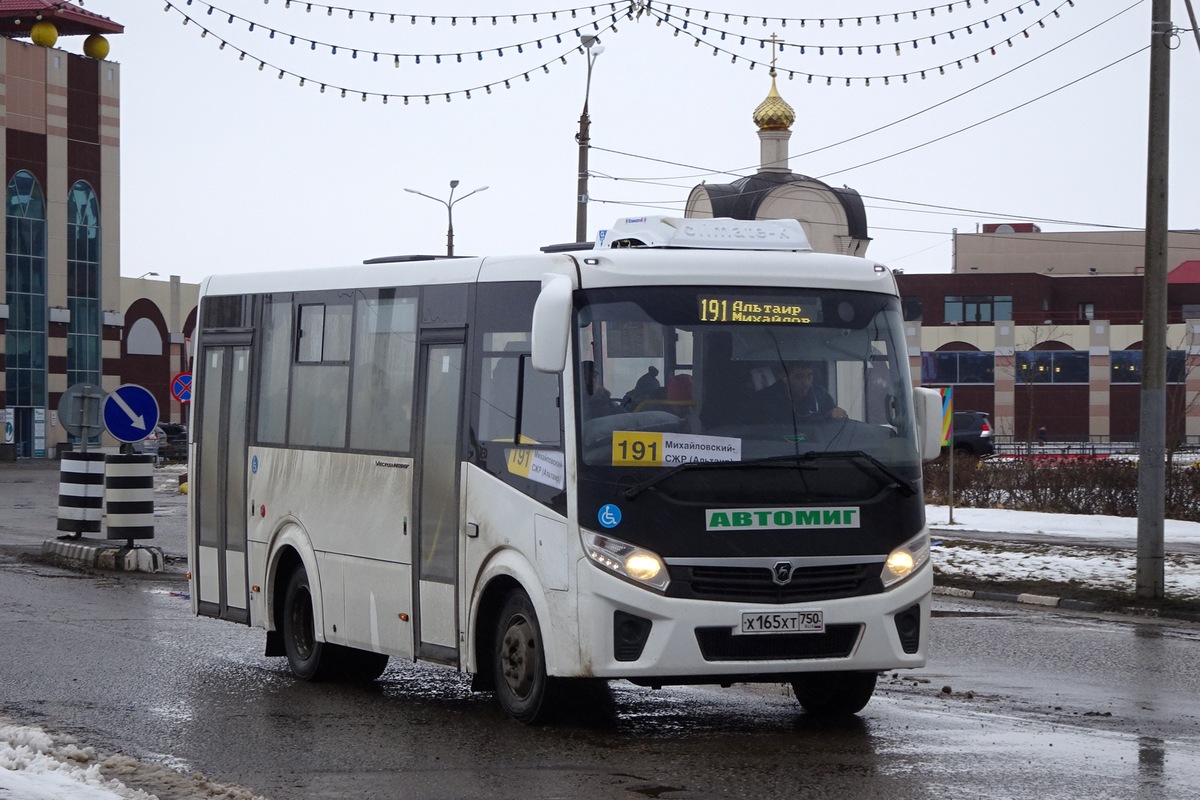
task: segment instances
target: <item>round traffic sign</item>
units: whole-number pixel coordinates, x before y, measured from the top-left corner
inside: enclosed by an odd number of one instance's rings
[[[192,374],[189,372],[182,372],[175,375],[172,380],[171,387],[171,393],[175,400],[182,404],[186,404],[191,401],[192,393]]]
[[[88,439],[100,433],[103,428],[101,421],[101,407],[107,395],[99,385],[84,383],[77,383],[68,388],[61,397],[58,408],[59,419],[71,435]]]
[[[159,411],[156,399],[150,392],[140,385],[132,384],[125,384],[114,389],[105,400],[103,406],[103,420],[106,430],[118,441],[129,443],[143,440],[156,429],[159,418]]]

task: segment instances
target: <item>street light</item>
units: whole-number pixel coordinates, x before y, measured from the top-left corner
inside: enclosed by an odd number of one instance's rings
[[[422,196],[440,203],[447,207],[448,217],[447,242],[447,256],[451,258],[454,254],[452,209],[455,204],[472,195],[489,189],[486,185],[475,189],[459,198],[454,198],[454,192],[460,182],[456,180],[450,180],[450,195],[446,201],[411,188],[404,188],[404,191]]]
[[[159,273],[151,271],[144,273],[138,277],[139,280],[148,276],[152,276],[156,277],[159,276]]]
[[[588,158],[590,126],[588,103],[593,65],[596,59],[604,50],[603,46],[597,44],[597,36],[582,36],[582,43],[586,52],[587,69],[584,104],[579,122],[579,131],[576,137],[579,147],[576,228],[575,242],[587,241],[587,204],[589,199],[588,192]]]

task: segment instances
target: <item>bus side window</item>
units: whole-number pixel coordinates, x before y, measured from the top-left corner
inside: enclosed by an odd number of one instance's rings
[[[406,453],[411,450],[412,415],[417,346],[417,297],[399,296],[395,288],[357,292],[352,395],[350,445],[352,449]]]
[[[486,309],[480,309],[479,355],[475,367],[478,390],[472,427],[473,462],[508,484],[546,504],[566,511],[562,485],[555,485],[553,475],[565,473],[565,469],[556,470],[554,464],[564,462],[560,376],[535,371],[532,366],[530,352],[532,310],[539,285],[532,284],[494,284],[487,287],[490,299]]]

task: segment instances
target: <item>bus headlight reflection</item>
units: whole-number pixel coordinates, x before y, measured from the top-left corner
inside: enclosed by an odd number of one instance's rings
[[[881,574],[881,578],[885,589],[904,580],[916,572],[929,560],[929,537],[924,533],[892,551],[885,562]]]
[[[654,553],[606,535],[583,531],[582,536],[584,548],[590,560],[598,566],[641,585],[664,593],[669,583],[669,575],[661,558]]]

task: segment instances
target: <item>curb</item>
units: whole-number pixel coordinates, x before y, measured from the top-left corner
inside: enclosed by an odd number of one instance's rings
[[[89,567],[118,571],[156,573],[164,571],[165,559],[161,548],[151,546],[145,547],[85,540],[48,540],[43,543],[42,553]]]
[[[1116,609],[1088,601],[1025,593],[1009,593],[984,590],[971,590],[954,587],[934,586],[933,594],[938,595],[988,601],[1028,604],[1087,612],[1096,612],[1119,613],[1136,616],[1169,619],[1200,623],[1200,612],[1159,609],[1132,606]]]

